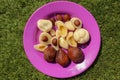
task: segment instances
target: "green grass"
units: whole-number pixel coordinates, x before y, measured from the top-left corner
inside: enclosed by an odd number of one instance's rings
[[[53,1],[51,0],[0,0],[0,80],[59,80],[48,76],[46,76],[38,71],[31,65],[26,56],[23,48],[22,39],[24,27],[26,23],[26,22],[32,13],[38,8],[48,2]],[[97,21],[99,25],[101,31],[102,43],[100,52],[98,57],[94,64],[84,73],[75,77],[68,79],[69,80],[120,80],[120,32],[120,4],[119,0],[71,0],[73,1],[84,6],[86,8],[93,14]]]

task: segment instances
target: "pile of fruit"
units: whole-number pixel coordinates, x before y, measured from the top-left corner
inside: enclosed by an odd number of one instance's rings
[[[37,25],[38,29],[42,31],[42,32],[39,37],[39,44],[35,44],[34,47],[35,49],[44,53],[44,58],[47,62],[51,63],[56,62],[62,66],[65,67],[69,65],[70,61],[73,61],[75,63],[79,63],[83,61],[84,57],[84,55],[82,51],[77,45],[80,44],[84,44],[88,42],[90,38],[89,32],[86,29],[82,28],[82,22],[79,18],[75,17],[70,18],[72,17],[68,14],[64,14],[62,15],[60,14],[56,14],[58,15],[54,15],[56,16],[49,19],[40,19],[37,21]]]

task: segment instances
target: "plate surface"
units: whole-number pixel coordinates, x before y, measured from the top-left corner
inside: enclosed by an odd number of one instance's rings
[[[51,2],[45,5],[44,5],[35,11],[31,16],[26,24],[24,31],[23,40],[24,47],[27,57],[33,66],[39,71],[47,75],[58,78],[67,78],[72,77],[81,73],[88,69],[92,64],[96,58],[99,52],[100,46],[100,31],[96,21],[90,12],[88,11],[83,7],[82,6],[72,2],[66,1],[54,1],[56,2]],[[68,67],[64,68],[60,66],[60,65],[56,63],[52,64],[45,61],[43,57],[43,53],[41,53],[37,51],[33,48],[33,45],[38,43],[39,34],[42,33],[38,30],[36,22],[40,19],[48,18],[48,16],[50,16],[56,13],[68,13],[73,17],[77,17],[81,19],[83,23],[83,28],[87,29],[89,31],[91,38],[90,42],[86,45],[88,46],[81,46],[83,52],[85,56],[85,58],[83,62],[78,64],[76,64],[72,62],[71,63]]]

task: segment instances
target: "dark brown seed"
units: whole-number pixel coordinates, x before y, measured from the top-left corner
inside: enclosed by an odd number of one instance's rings
[[[56,46],[57,46],[57,39],[53,39],[52,42],[53,45]]]
[[[49,48],[45,49],[44,54],[44,59],[48,62],[55,62],[56,52],[56,50],[52,47],[47,47]]]
[[[47,36],[43,36],[42,41],[47,42],[48,40]]]
[[[78,26],[80,25],[80,21],[79,20],[75,20],[74,23],[77,27]]]
[[[66,21],[70,20],[71,18],[72,17],[68,14],[66,14],[63,16],[63,20]]]
[[[55,18],[50,18],[50,22],[51,21],[54,26],[55,24]]]
[[[58,14],[56,16],[56,20],[58,20],[62,21],[62,15]]]
[[[79,63],[83,61],[84,57],[83,53],[82,53],[81,49],[80,49],[76,47],[72,48],[69,48],[68,51],[68,55],[71,60],[75,63]]]
[[[65,67],[69,65],[70,61],[68,56],[65,51],[64,52],[61,48],[56,55],[56,62],[62,66]]]

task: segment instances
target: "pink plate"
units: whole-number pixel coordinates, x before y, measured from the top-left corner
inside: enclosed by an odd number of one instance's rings
[[[100,31],[98,25],[96,21],[90,12],[88,11],[83,7],[82,6],[72,2],[66,1],[54,1],[56,2],[51,2],[41,7],[35,11],[29,19],[27,23],[26,24],[24,31],[23,39],[24,47],[26,54],[29,60],[34,67],[41,72],[47,75],[58,78],[67,78],[72,77],[81,73],[88,69],[92,64],[95,60],[98,54],[100,47]],[[89,31],[91,38],[91,39],[88,45],[86,46],[81,46],[82,48],[83,54],[84,52],[85,57],[84,61],[82,63],[76,64],[72,62],[71,63],[68,67],[64,68],[59,65],[60,64],[54,63],[54,64],[46,62],[43,57],[43,53],[41,53],[37,51],[33,48],[33,45],[38,43],[38,37],[40,33],[40,32],[37,27],[36,22],[40,19],[48,18],[48,16],[51,16],[56,13],[69,13],[72,17],[76,17],[80,18],[83,22],[83,28],[87,29]]]

